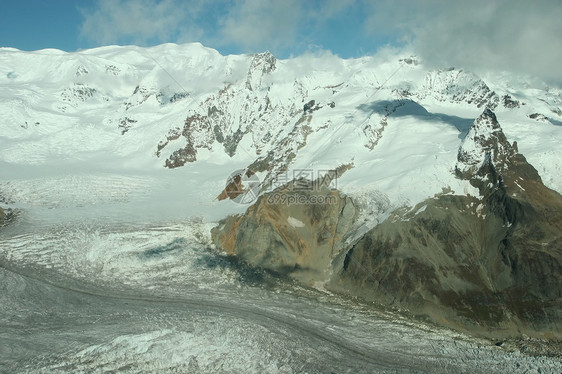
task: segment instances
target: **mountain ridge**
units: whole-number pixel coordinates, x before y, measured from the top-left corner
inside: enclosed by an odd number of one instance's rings
[[[547,330],[558,317],[554,303],[560,263],[558,230],[561,181],[562,95],[560,88],[528,82],[515,75],[482,77],[461,68],[430,69],[416,57],[404,52],[345,60],[331,54],[307,55],[281,61],[269,53],[224,56],[199,44],[165,45],[149,48],[112,46],[73,53],[54,51],[25,52],[0,48],[0,127],[0,151],[2,208],[26,209],[26,205],[57,206],[59,197],[43,188],[86,174],[76,182],[83,191],[64,191],[74,209],[96,205],[104,194],[94,190],[109,183],[107,202],[122,202],[133,196],[167,217],[172,210],[180,217],[201,217],[213,222],[237,212],[239,216],[225,219],[213,232],[216,245],[252,264],[293,275],[304,283],[370,298],[398,307],[405,305],[415,313],[456,328],[475,326],[474,321],[510,332],[524,330],[535,321]],[[228,184],[243,172],[259,181],[254,206],[238,204],[242,183]],[[318,190],[293,191],[286,186],[313,186],[329,174],[329,183]],[[530,284],[527,300],[516,299]],[[276,248],[265,257],[263,247]],[[328,209],[318,201],[334,203]],[[262,238],[254,242],[249,232]],[[269,205],[270,196],[279,197]]]
[[[541,100],[531,99],[506,85],[498,92],[476,75],[461,69],[427,70],[417,58],[398,56],[341,60],[334,56],[306,56],[289,60],[278,60],[269,53],[241,56],[222,56],[215,51],[197,44],[177,45],[169,44],[145,49],[137,47],[106,47],[74,53],[2,51],[0,55],[6,72],[0,82],[7,90],[2,100],[6,108],[3,118],[6,139],[26,139],[38,132],[53,138],[55,155],[67,157],[79,150],[64,148],[63,132],[78,132],[81,126],[95,127],[103,140],[98,144],[88,144],[86,148],[96,152],[106,147],[118,157],[140,157],[154,165],[174,167],[210,157],[231,158],[233,163],[252,157],[245,166],[265,165],[260,177],[271,182],[281,170],[295,164],[284,160],[309,152],[307,139],[311,134],[323,137],[341,136],[335,132],[347,122],[361,128],[355,130],[365,147],[372,150],[384,131],[389,116],[407,100],[422,106],[426,116],[448,122],[461,129],[485,107],[508,113],[526,126],[560,116],[562,103],[559,90],[549,88],[541,93]],[[31,155],[20,148],[16,154],[8,143],[3,156],[9,162],[45,162],[54,151],[40,148]],[[538,156],[535,162],[544,173],[549,171],[548,163],[558,154],[541,154],[539,148],[524,139],[516,139],[529,157]],[[560,191],[562,184],[552,172],[544,181]],[[325,166],[333,168],[352,161],[347,157]],[[305,110],[305,105],[314,101],[313,110]],[[462,114],[457,119],[451,117],[451,113]],[[135,139],[120,139],[117,134]],[[515,129],[510,132],[521,138]],[[57,129],[65,130],[57,135]]]
[[[350,198],[335,191],[298,192],[290,185],[264,195],[242,215],[225,219],[212,232],[217,246],[251,264],[290,276],[312,286],[360,297],[364,300],[402,309],[419,318],[474,334],[495,338],[517,337],[523,334],[560,339],[559,329],[562,262],[562,236],[558,228],[562,223],[562,196],[544,186],[537,172],[507,141],[494,113],[486,108],[473,124],[459,149],[456,173],[460,178],[468,179],[480,192],[479,196],[444,194],[437,195],[418,204],[411,209],[399,209],[364,234],[356,237],[358,209]],[[310,198],[311,194],[336,197],[334,204],[312,203],[305,205],[279,203],[274,197],[280,194]],[[462,172],[458,165],[467,166]],[[299,226],[292,224],[297,219]]]

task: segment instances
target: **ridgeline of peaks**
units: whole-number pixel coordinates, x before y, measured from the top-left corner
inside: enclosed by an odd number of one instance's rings
[[[74,138],[93,127],[103,134],[97,143],[88,144],[85,156],[110,148],[112,153],[128,159],[139,153],[168,168],[182,167],[199,160],[225,156],[237,163],[250,156],[245,166],[267,174],[264,178],[271,182],[280,172],[297,163],[308,164],[316,161],[309,155],[314,151],[309,139],[338,138],[350,147],[360,144],[369,152],[378,144],[387,126],[389,116],[424,115],[420,120],[440,120],[462,131],[466,130],[466,121],[484,108],[509,113],[529,123],[542,122],[558,124],[562,111],[561,91],[551,88],[545,91],[513,89],[513,83],[494,82],[493,86],[473,73],[461,69],[429,70],[415,57],[397,57],[392,61],[380,61],[375,58],[343,60],[332,57],[304,57],[288,60],[278,60],[269,52],[246,56],[223,56],[198,44],[178,45],[168,44],[145,49],[136,47],[107,47],[72,53],[54,51],[26,53],[11,49],[0,50],[0,58],[7,73],[0,80],[4,90],[1,115],[6,139],[22,139],[41,133],[51,143],[64,145],[66,132],[72,132]],[[70,157],[78,150],[74,146],[40,147],[17,147],[17,152],[8,144],[2,151],[3,158],[12,162],[44,162],[50,157]],[[333,168],[352,162],[351,157],[324,166]],[[557,155],[550,155],[548,160],[537,160],[545,165]],[[457,107],[463,110],[462,116],[456,117]],[[120,139],[113,135],[122,135],[133,139]],[[415,105],[415,113],[407,112]]]
[[[337,191],[323,190],[315,193],[335,200],[334,204],[286,205],[271,198],[281,193],[307,197],[312,193],[293,191],[290,184],[264,195],[242,216],[229,217],[212,231],[217,246],[253,265],[288,275],[311,285],[321,282],[326,289],[407,310],[413,315],[454,328],[493,337],[516,336],[522,333],[538,336],[555,333],[561,316],[560,300],[562,285],[562,196],[544,186],[537,172],[507,140],[493,112],[486,108],[472,125],[458,150],[456,175],[467,180],[480,190],[480,196],[440,194],[418,204],[412,209],[398,209],[391,213],[390,217],[362,235],[356,236],[358,208],[350,198]]]
[[[461,69],[433,70],[413,56],[367,57],[348,61],[330,55],[278,60],[270,53],[226,57],[199,44],[165,45],[149,48],[107,47],[72,53],[53,51],[24,52],[0,48],[0,62],[5,72],[0,78],[0,160],[8,165],[64,165],[68,162],[115,165],[141,173],[150,170],[186,175],[185,188],[190,194],[189,209],[203,216],[210,204],[225,215],[242,210],[227,199],[239,198],[238,183],[224,185],[233,170],[245,170],[260,181],[259,199],[242,215],[225,219],[212,233],[216,245],[252,264],[291,276],[306,283],[407,310],[416,315],[453,327],[490,334],[489,327],[506,334],[559,332],[562,263],[562,197],[544,184],[561,192],[562,91],[552,87],[531,85],[517,77],[481,77]],[[292,188],[300,178],[315,180],[322,171],[336,171],[330,186],[305,192]],[[11,187],[0,183],[0,196],[17,195]],[[288,199],[307,203],[287,204]]]

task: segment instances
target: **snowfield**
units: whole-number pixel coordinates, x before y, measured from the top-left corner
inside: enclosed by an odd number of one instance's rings
[[[438,193],[479,195],[476,189],[453,175],[458,147],[474,119],[485,109],[478,100],[498,101],[495,112],[507,137],[539,171],[545,185],[562,193],[562,114],[561,90],[514,76],[486,77],[485,89],[481,78],[458,69],[432,72],[406,54],[346,60],[328,54],[275,61],[274,69],[254,56],[224,56],[199,44],[167,44],[150,48],[110,46],[73,53],[50,50],[26,52],[0,47],[0,207],[18,211],[13,223],[0,229],[0,371],[30,373],[84,372],[303,373],[387,373],[420,372],[443,373],[560,373],[562,364],[558,358],[534,357],[480,340],[407,320],[397,314],[377,311],[340,296],[308,288],[240,264],[213,249],[209,230],[226,215],[244,212],[247,206],[217,199],[230,173],[270,154],[296,154],[287,164],[288,170],[326,170],[352,165],[337,181],[337,188],[352,197],[362,209],[358,235],[385,219],[395,207],[411,207]],[[164,168],[165,160],[191,141],[197,145],[196,160],[174,169]],[[195,127],[188,137],[168,138],[173,129],[183,130],[187,118],[196,114],[212,119],[218,128]],[[312,100],[320,107],[309,114],[302,107]],[[262,181],[271,181],[270,169],[257,172]],[[227,140],[232,142],[235,152],[227,154]],[[503,100],[506,94],[519,105]],[[157,156],[159,144],[168,143]]]

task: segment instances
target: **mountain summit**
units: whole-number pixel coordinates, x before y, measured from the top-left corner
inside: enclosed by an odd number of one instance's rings
[[[508,142],[494,113],[487,108],[474,122],[459,148],[456,174],[479,189],[479,196],[439,194],[408,210],[400,209],[393,211],[388,218],[358,238],[355,232],[358,213],[352,198],[333,192],[335,203],[324,207],[320,204],[286,206],[270,199],[285,190],[276,190],[264,196],[242,216],[232,217],[224,221],[214,231],[215,242],[222,248],[252,264],[289,275],[310,284],[322,282],[327,289],[357,296],[379,303],[408,310],[415,315],[458,329],[493,337],[516,336],[522,332],[536,336],[555,330],[560,317],[559,299],[562,292],[562,235],[559,229],[562,224],[562,196],[544,186],[535,169]],[[298,227],[290,223],[298,217]]]
[[[281,61],[268,52],[227,57],[199,44],[168,44],[148,48],[112,46],[71,53],[52,50],[31,52],[0,48],[0,167],[0,200],[2,208],[41,209],[42,218],[54,207],[64,206],[81,217],[103,205],[103,214],[126,215],[132,201],[170,221],[196,217],[217,226],[211,235],[216,246],[248,263],[290,276],[310,286],[355,296],[409,312],[415,316],[468,331],[541,334],[559,330],[561,269],[560,229],[562,178],[559,162],[562,157],[562,90],[542,83],[533,84],[516,74],[479,75],[458,67],[431,68],[408,53],[344,60],[332,55],[304,56]]]
[[[469,179],[476,174],[488,163],[492,163],[500,171],[506,168],[510,159],[516,152],[514,147],[508,142],[506,137],[497,120],[496,116],[490,109],[486,109],[475,121],[461,145],[458,155],[458,162],[456,168],[457,172],[462,176]]]

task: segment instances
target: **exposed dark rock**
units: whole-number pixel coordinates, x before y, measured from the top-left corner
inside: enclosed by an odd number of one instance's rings
[[[539,120],[544,121],[548,121],[548,119],[545,115],[538,113],[534,113],[529,115],[529,118],[534,119],[538,121]]]
[[[85,75],[89,73],[85,66],[81,65],[79,65],[75,74],[77,77],[80,76]]]
[[[172,141],[176,140],[180,138],[182,132],[180,128],[170,129],[169,131],[165,141],[160,141],[157,147],[157,151],[156,153],[157,157],[160,157],[161,153],[162,150],[168,145],[170,141]]]
[[[255,173],[250,169],[245,170],[241,170],[237,175],[231,175],[225,188],[217,198],[220,201],[228,198],[229,199],[233,200],[237,198],[241,195],[249,192],[254,186],[249,185],[245,185],[246,183],[245,179],[252,177]]]
[[[252,163],[248,168],[257,172],[267,171],[268,173],[261,179],[265,187],[269,184],[281,173],[287,170],[292,161],[296,157],[296,153],[306,145],[308,136],[313,132],[309,125],[313,115],[302,115],[295,123],[290,133],[279,141],[277,147],[268,151],[266,155],[261,156]]]
[[[420,206],[425,205],[424,211],[387,220],[369,232],[347,251],[343,266],[331,283],[333,289],[362,296],[367,299],[407,308],[414,313],[429,317],[432,321],[453,327],[489,335],[541,334],[558,330],[561,316],[560,301],[562,294],[562,234],[559,229],[562,225],[562,196],[544,186],[536,170],[508,143],[494,114],[487,109],[475,122],[459,151],[457,169],[458,175],[469,180],[480,190],[481,198],[445,195],[425,201],[412,211],[418,211]]]
[[[121,134],[123,135],[127,132],[129,131],[133,124],[137,122],[137,120],[131,119],[127,117],[126,117],[119,119],[119,123],[118,127],[120,131],[121,129]]]
[[[179,167],[184,165],[188,162],[194,162],[196,159],[196,153],[194,149],[189,144],[185,147],[177,150],[173,152],[171,156],[165,161],[165,166],[169,168],[174,168]]]
[[[399,59],[399,62],[402,62],[406,64],[411,65],[417,66],[419,63],[419,62],[416,56],[412,56],[408,58]]]
[[[215,139],[215,135],[216,131],[213,126],[210,116],[202,116],[197,113],[186,118],[183,129],[179,133],[178,129],[173,129],[169,131],[166,141],[160,142],[157,148],[157,155],[160,155],[161,151],[172,141],[178,139],[182,136],[186,139],[187,144],[183,147],[174,151],[170,157],[165,161],[165,166],[169,168],[174,168],[182,166],[188,162],[192,162],[196,161],[197,149],[204,148],[210,149]]]
[[[322,107],[318,104],[316,104],[315,100],[310,100],[310,101],[306,103],[303,107],[303,111],[305,115],[313,113],[313,112],[318,110]],[[334,102],[330,103],[333,104],[333,103]]]
[[[505,108],[509,108],[511,109],[520,107],[520,105],[519,101],[514,99],[509,95],[504,95],[502,98],[502,103]]]
[[[434,321],[451,327],[486,334],[491,327],[499,334],[515,335],[524,330],[530,335],[530,330],[540,332],[555,331],[560,317],[561,256],[562,252],[560,234],[556,228],[561,222],[559,214],[555,220],[540,218],[547,212],[530,210],[518,201],[510,199],[501,191],[481,201],[473,197],[445,195],[425,202],[425,211],[388,220],[374,228],[347,251],[342,268],[330,284],[331,289],[406,309],[417,315],[423,315]],[[562,212],[562,203],[559,198],[555,209]]]
[[[76,108],[81,102],[85,102],[94,97],[97,92],[95,88],[88,87],[87,85],[79,83],[74,83],[71,87],[67,88],[61,92],[60,96],[62,101],[67,103]]]
[[[216,125],[214,127],[213,125],[213,130],[215,137],[215,138],[219,143],[223,143],[225,139],[222,131],[220,127],[221,126]]]
[[[366,136],[368,141],[365,145],[369,150],[373,150],[381,138],[385,129],[388,124],[388,118],[399,108],[405,105],[406,101],[404,100],[396,100],[385,103],[380,107],[372,107],[368,105],[363,105],[359,106],[360,109],[368,111],[374,111],[381,116],[379,123],[368,121],[363,130],[363,132]]]
[[[181,92],[179,93],[174,93],[170,99],[169,100],[170,103],[173,103],[189,96],[189,93],[187,92]]]
[[[217,115],[224,114],[214,105],[208,108],[208,112],[207,116],[210,117],[215,116],[213,115]]]
[[[5,210],[1,208],[0,209],[0,227],[2,227],[8,224],[15,217],[18,212],[11,209],[7,209]]]
[[[315,100],[310,100],[309,102],[304,105],[303,110],[306,113],[313,108],[315,104]]]
[[[105,70],[107,74],[111,74],[115,76],[117,76],[119,75],[121,71],[117,66],[113,65],[105,65]]]
[[[468,180],[480,190],[480,196],[439,195],[423,202],[408,212],[399,211],[349,245],[345,239],[350,238],[357,210],[351,200],[336,191],[325,189],[319,195],[334,198],[333,204],[297,204],[298,199],[309,199],[313,192],[294,192],[288,187],[264,195],[242,216],[230,217],[212,231],[216,245],[253,265],[286,274],[309,284],[321,281],[330,290],[360,297],[369,301],[396,307],[433,322],[469,332],[499,338],[524,334],[541,338],[560,338],[562,281],[562,196],[544,186],[537,172],[506,138],[493,112],[487,108],[474,123],[459,150],[456,172],[459,177]]]
[[[248,72],[246,83],[246,88],[250,90],[254,90],[258,89],[261,85],[262,80],[263,76],[272,72],[276,69],[276,57],[267,51],[263,53],[259,53],[254,55]]]
[[[217,246],[251,264],[276,272],[290,275],[306,283],[311,283],[321,280],[326,280],[329,276],[330,263],[343,247],[344,239],[355,218],[356,209],[351,200],[338,192],[325,188],[313,188],[308,191],[298,191],[290,185],[260,197],[256,203],[242,216],[229,217],[213,230],[213,238]]]
[[[138,106],[146,102],[150,97],[154,96],[159,103],[162,104],[162,93],[157,92],[155,88],[147,87],[140,85],[135,87],[132,97],[131,95],[128,100],[123,103],[125,110],[128,110],[135,106]]]
[[[495,115],[490,109],[486,109],[475,121],[465,138],[458,152],[456,170],[457,175],[462,178],[469,180],[474,184],[481,184],[489,175],[496,183],[497,174],[508,168],[508,161],[515,155],[515,151],[503,133]]]
[[[237,129],[233,134],[226,137],[224,141],[224,145],[225,153],[231,157],[235,154],[239,143],[245,134],[239,129]]]

